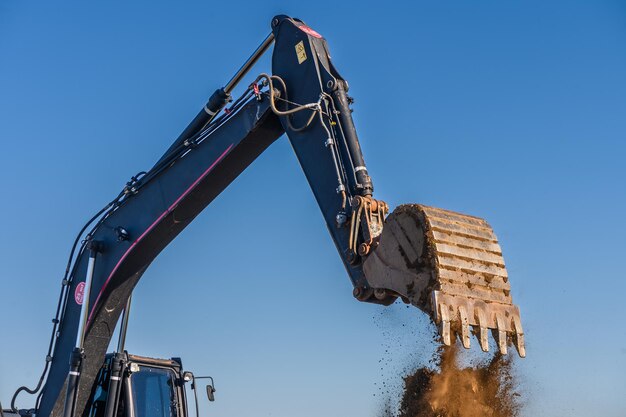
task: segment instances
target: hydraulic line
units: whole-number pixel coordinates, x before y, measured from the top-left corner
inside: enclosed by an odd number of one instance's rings
[[[41,388],[47,374],[52,358],[52,354],[57,336],[57,329],[62,320],[60,316],[68,296],[70,269],[71,271],[75,252],[81,237],[89,226],[99,217],[113,206],[119,199],[122,194],[121,192],[116,199],[112,201],[94,215],[80,230],[72,246],[62,282],[62,287],[57,306],[55,316],[53,320],[53,328],[50,340],[48,351],[46,355],[46,364],[38,382],[35,388],[31,389],[25,386],[19,387],[13,395],[10,406],[12,410],[17,411],[15,404],[16,400],[20,392],[24,391],[31,395],[37,393]],[[36,406],[39,403],[37,399]]]
[[[169,154],[163,158],[146,174],[146,178],[142,180],[138,186],[137,190],[146,183],[159,174],[177,160],[179,159],[194,146],[200,143],[208,137],[216,129],[229,119],[241,108],[246,104],[248,99],[254,94],[247,89],[238,99],[234,101],[231,107],[226,112],[215,119],[202,130],[184,141],[179,143],[176,148],[170,150]]]
[[[230,94],[236,86],[269,48],[272,44],[274,40],[274,34],[270,33],[225,86],[216,90],[211,96],[203,108],[189,124],[160,159],[157,164],[170,157],[170,155],[178,149],[180,144],[188,140],[207,127],[213,120],[232,99]]]
[[[340,169],[335,151],[336,145],[335,139],[326,125],[323,118],[322,112],[320,110],[319,115],[320,122],[327,134],[326,146],[330,149],[334,164],[336,172],[338,184],[337,192],[342,194],[342,210],[345,209],[346,204],[347,200],[345,186],[342,180]]]
[[[298,104],[288,101],[288,94],[285,82],[281,77],[277,76],[271,76],[270,78],[277,81],[281,84],[282,90],[285,97],[280,97],[274,98],[286,103],[288,105],[290,104],[298,106]],[[315,111],[312,111],[310,116],[306,123],[302,126],[298,128],[294,127],[291,123],[291,119],[288,117],[285,118],[290,129],[295,132],[301,132],[310,126],[315,117]],[[273,86],[270,82],[269,86],[273,91]]]
[[[359,205],[356,215],[353,214],[351,221],[349,244],[350,249],[355,253],[357,253],[357,245],[356,243],[358,238],[358,234],[363,207],[363,205]]]
[[[54,318],[52,319],[53,325],[44,369],[34,390],[23,385],[16,390],[11,400],[10,406],[12,410],[17,411],[16,400],[20,393],[24,391],[32,395],[39,393],[35,402],[35,409],[38,409],[43,390],[41,390],[49,369],[55,344],[58,337],[57,331],[64,318],[63,315],[69,294],[68,290],[73,276],[76,265],[74,261],[82,254],[85,247],[85,243],[98,227],[102,225],[103,221],[132,195],[137,193],[139,189],[183,155],[192,146],[181,144],[176,150],[177,154],[172,154],[168,160],[162,161],[147,173],[143,171],[133,176],[120,193],[111,201],[88,220],[80,230],[73,243],[63,276],[61,289]],[[242,107],[253,94],[247,90],[232,105],[229,112],[218,117],[203,130],[197,133],[190,141],[198,143],[205,139],[218,127],[227,120]],[[89,232],[86,239],[81,243],[81,239],[85,232],[96,220],[98,220],[94,226]],[[80,247],[77,251],[80,242]]]
[[[363,185],[359,183],[359,181],[357,177],[354,163],[344,131],[340,119],[336,118],[337,127],[341,133],[341,135],[346,152],[351,168],[352,175],[355,183],[358,187]],[[336,108],[335,104],[334,99],[331,95],[325,93],[331,103],[332,109],[333,114],[339,114],[339,112]]]
[[[342,139],[343,146],[345,154],[348,160],[350,166],[350,170],[355,183],[358,185],[358,179],[356,178],[355,167],[354,163],[352,159],[352,155],[350,154],[347,141],[342,127],[341,122],[337,117],[336,119],[336,123],[333,127],[333,129],[338,129],[339,132]],[[332,113],[336,115],[340,113],[339,112],[336,107],[333,97],[327,94],[330,104],[332,108]]]
[[[324,103],[326,107],[326,111],[327,115],[330,120],[330,127],[326,126],[326,125],[320,115],[323,126],[326,130],[328,134],[329,131],[333,141],[333,152],[336,168],[342,175],[342,181],[341,185],[344,185],[344,197],[346,188],[345,185],[348,182],[346,170],[341,157],[340,149],[337,143],[337,135],[333,126],[332,115],[334,112],[329,108],[328,99],[330,99],[332,104],[332,98],[324,92]],[[346,202],[345,200],[342,205],[342,209],[345,208]]]
[[[265,73],[261,73],[253,83],[254,85],[263,79],[265,79],[268,84],[269,88],[270,101],[270,105],[274,113],[280,116],[285,116],[293,114],[299,112],[303,110],[312,110],[316,111],[321,109],[319,101],[314,103],[310,103],[302,105],[298,105],[294,108],[283,111],[280,110],[276,107],[275,102],[276,98],[272,80],[279,77],[274,76],[270,76]]]
[[[336,172],[338,186],[336,192],[342,195],[342,203],[341,208],[344,209],[347,202],[346,188],[343,181],[341,173],[342,172],[336,152],[336,141],[331,131],[325,124],[323,116],[323,111],[321,105],[324,95],[321,96],[319,101],[314,103],[302,104],[293,103],[296,107],[282,111],[277,109],[275,102],[276,98],[272,80],[276,79],[281,83],[285,96],[287,96],[287,90],[284,82],[279,76],[270,76],[262,72],[251,85],[257,84],[260,80],[265,80],[269,88],[270,105],[274,113],[280,116],[285,116],[290,127],[289,116],[295,113],[305,110],[312,110],[311,116],[305,125],[298,130],[293,128],[294,132],[303,130],[309,126],[317,113],[319,117],[320,123],[326,132],[327,139],[324,145],[330,149]]]
[[[337,82],[336,89],[332,91],[332,96],[337,102],[337,106],[342,110],[336,113],[337,122],[342,132],[342,137],[344,138],[357,181],[356,182],[357,189],[353,191],[364,196],[371,196],[373,192],[373,184],[367,170],[354,125],[351,118],[349,103],[346,92],[346,88],[342,82]]]

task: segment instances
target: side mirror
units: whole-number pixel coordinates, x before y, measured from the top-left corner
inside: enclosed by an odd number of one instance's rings
[[[215,401],[214,393],[216,391],[212,384],[208,384],[206,387],[207,396],[210,402],[211,400],[211,402]]]

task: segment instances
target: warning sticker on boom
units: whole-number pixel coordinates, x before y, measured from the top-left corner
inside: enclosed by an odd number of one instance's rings
[[[82,305],[84,300],[85,284],[86,286],[85,282],[81,282],[76,286],[74,297],[75,301],[78,305]]]
[[[309,35],[310,35],[316,38],[321,39],[322,37],[319,33],[314,30],[306,25],[302,24],[303,25],[298,26],[298,28]]]
[[[301,41],[295,45],[295,49],[299,65],[300,64],[302,64],[307,58],[306,52],[305,51],[305,47],[303,41]]]

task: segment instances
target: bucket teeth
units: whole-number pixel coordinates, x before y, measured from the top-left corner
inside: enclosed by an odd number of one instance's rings
[[[501,354],[507,354],[507,342],[506,329],[505,322],[501,314],[496,314],[496,318],[497,330],[494,330],[494,334]]]
[[[470,338],[469,321],[467,313],[465,306],[459,306],[458,310],[460,319],[461,331],[461,340],[463,345],[466,349],[470,349]]]
[[[465,348],[470,348],[471,328],[478,338],[481,349],[485,352],[489,351],[489,330],[491,330],[500,354],[506,354],[509,341],[513,341],[520,357],[525,357],[524,335],[521,325],[519,310],[516,306],[493,303],[486,303],[482,300],[470,299],[447,294],[437,291],[433,291],[431,300],[433,311],[437,312],[434,319],[442,331],[441,335],[447,345],[458,335]]]
[[[526,356],[525,347],[524,334],[521,323],[520,317],[514,314],[513,319],[513,325],[515,333],[514,336],[515,345],[517,349],[519,354],[522,358]]]
[[[439,309],[440,313],[441,320],[440,325],[440,332],[443,339],[443,343],[447,346],[450,346],[452,341],[451,332],[451,326],[450,319],[448,311],[448,306],[441,304]]]
[[[487,321],[485,314],[483,310],[478,307],[475,312],[479,325],[479,341],[481,348],[484,352],[489,352],[488,326]]]
[[[489,224],[483,219],[446,210],[415,204],[398,206],[387,218],[377,246],[363,261],[363,272],[371,288],[381,288],[400,296],[431,316],[439,328],[444,344],[449,345],[458,337],[465,348],[470,348],[472,332],[476,335],[482,351],[489,352],[489,331],[492,331],[498,350],[503,354],[507,352],[508,343],[513,343],[521,357],[525,356],[524,334],[522,329],[519,308],[513,304],[510,281],[501,249],[496,236]]]

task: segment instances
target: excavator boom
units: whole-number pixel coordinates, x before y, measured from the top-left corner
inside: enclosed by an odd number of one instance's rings
[[[35,409],[37,417],[82,416],[115,328],[132,290],[156,256],[220,193],[275,140],[286,133],[318,203],[331,236],[351,280],[357,300],[389,305],[399,297],[427,313],[440,327],[444,343],[451,344],[456,334],[468,348],[471,329],[476,329],[483,351],[488,349],[487,330],[493,329],[500,351],[505,352],[508,342],[514,340],[521,356],[525,352],[518,308],[512,304],[509,282],[498,242],[488,224],[483,219],[419,205],[400,206],[389,217],[387,204],[373,198],[374,186],[364,161],[351,114],[348,84],[332,64],[325,38],[301,21],[282,15],[272,19],[272,32],[226,86],[217,90],[197,116],[151,169],[132,178],[120,194],[92,219],[93,225],[84,236],[63,283],[61,300],[53,334],[50,369]],[[260,74],[239,98],[232,101],[233,89],[273,42],[272,75]],[[68,361],[71,352],[78,352],[80,379],[68,378]],[[77,395],[65,397],[69,380],[70,391]]]

